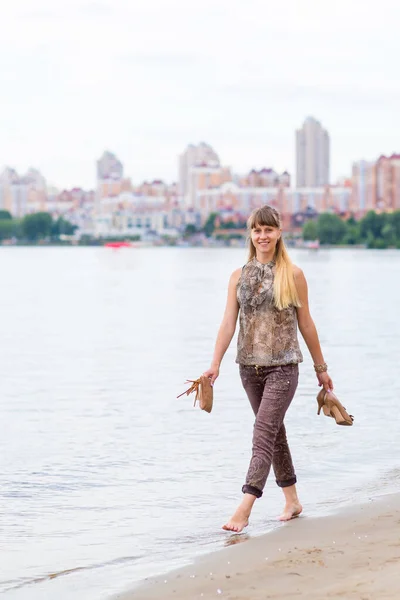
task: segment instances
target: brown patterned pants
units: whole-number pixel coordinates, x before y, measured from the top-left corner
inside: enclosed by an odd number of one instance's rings
[[[285,427],[283,423],[286,412],[294,396],[298,383],[298,364],[292,364],[283,366],[269,367],[259,367],[243,365],[239,366],[242,383],[256,416],[253,433],[253,443],[252,456],[246,478],[246,482],[242,489],[243,493],[249,493],[261,498],[272,464],[274,471],[277,485],[281,487],[287,487],[295,484],[297,480],[287,440]]]

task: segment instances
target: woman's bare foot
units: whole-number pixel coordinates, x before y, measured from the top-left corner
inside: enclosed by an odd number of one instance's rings
[[[278,518],[281,521],[288,521],[299,516],[300,515],[302,511],[302,507],[300,503],[298,502],[293,502],[289,503],[286,503],[283,512]]]
[[[226,524],[222,526],[222,530],[223,529],[227,531],[232,531],[236,533],[240,533],[248,524],[248,520],[250,512],[243,509],[239,507],[231,518]]]
[[[302,511],[302,506],[299,501],[297,494],[295,483],[294,485],[283,487],[282,490],[285,497],[285,506],[282,514],[277,518],[281,521],[288,521],[300,515]]]
[[[232,517],[222,528],[227,531],[232,531],[236,533],[240,533],[248,524],[251,511],[254,503],[257,497],[251,494],[245,493],[243,499],[241,503]]]

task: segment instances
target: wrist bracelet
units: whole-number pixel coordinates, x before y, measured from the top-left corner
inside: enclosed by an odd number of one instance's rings
[[[327,364],[325,363],[321,364],[314,364],[314,368],[316,373],[320,373],[327,372],[328,368]]]

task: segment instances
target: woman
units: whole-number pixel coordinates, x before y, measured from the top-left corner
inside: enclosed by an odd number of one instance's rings
[[[240,324],[237,357],[242,383],[256,417],[254,426],[252,455],[245,483],[242,488],[243,498],[232,518],[222,527],[227,531],[239,532],[246,528],[255,499],[261,497],[272,464],[275,474],[277,485],[282,488],[286,502],[280,520],[286,521],[298,516],[303,511],[296,492],[296,477],[283,423],[285,414],[294,396],[298,382],[298,364],[303,360],[297,337],[297,324],[311,355],[319,384],[328,391],[333,389],[332,380],[328,374],[315,326],[309,311],[307,283],[302,270],[291,263],[283,240],[280,214],[273,208],[267,205],[253,211],[248,220],[250,258],[245,266],[234,271],[230,278],[226,308],[217,338],[211,367],[203,374],[209,377],[213,385],[218,376],[221,362],[234,334],[240,309]]]

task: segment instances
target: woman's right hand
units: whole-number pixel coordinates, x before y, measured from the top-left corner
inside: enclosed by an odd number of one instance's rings
[[[213,386],[216,379],[218,378],[219,374],[219,366],[217,365],[211,365],[211,366],[208,370],[203,373],[203,376],[208,377],[210,380],[212,386]]]

